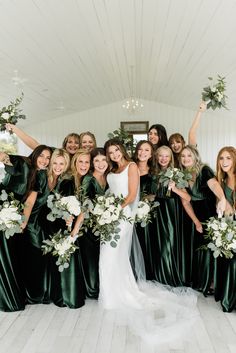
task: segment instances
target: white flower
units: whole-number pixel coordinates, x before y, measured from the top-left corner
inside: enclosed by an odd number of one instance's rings
[[[151,209],[149,205],[145,202],[144,201],[140,201],[138,205],[137,214],[138,219],[141,219],[149,213]]]
[[[4,179],[6,174],[5,167],[4,163],[0,162],[0,184]]]
[[[7,228],[11,228],[12,227],[14,223],[12,222],[20,222],[22,218],[18,211],[17,207],[9,206],[11,207],[3,207],[1,211],[0,212],[0,224],[4,224]]]
[[[65,254],[65,252],[69,250],[71,246],[71,242],[68,236],[62,243],[55,244],[55,250],[59,251],[58,252],[58,255],[61,256]]]
[[[93,210],[93,214],[98,215],[102,215],[104,211],[103,207],[99,204],[96,204],[96,205]]]
[[[60,201],[62,205],[65,205],[69,213],[73,215],[78,216],[81,212],[80,203],[75,196],[68,196],[66,197],[62,197]]]
[[[6,120],[8,120],[8,119],[10,116],[11,115],[7,112],[5,112],[1,114],[1,117]]]

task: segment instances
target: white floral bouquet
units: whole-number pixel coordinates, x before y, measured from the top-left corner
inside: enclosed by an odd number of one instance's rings
[[[4,233],[4,234],[7,239],[14,235],[16,233],[20,233],[22,232],[21,227],[22,222],[23,224],[24,217],[22,214],[23,205],[17,200],[14,197],[13,193],[7,194],[5,190],[2,190],[0,196],[0,228]]]
[[[206,245],[202,248],[208,248],[213,251],[213,255],[216,259],[219,256],[224,257],[228,259],[232,258],[236,252],[236,221],[231,216],[219,218],[211,217],[206,223],[206,233],[205,238],[210,242]]]
[[[4,179],[6,174],[5,167],[4,163],[0,162],[0,184]]]
[[[225,78],[218,75],[217,83],[209,85],[209,86],[203,88],[202,96],[202,100],[206,102],[207,102],[207,109],[212,108],[214,111],[216,108],[220,108],[223,107],[227,109],[226,104],[226,100],[227,96],[225,94],[226,87]],[[213,77],[208,77],[209,81],[213,81]]]
[[[119,197],[109,192],[106,192],[105,195],[96,195],[94,200],[86,199],[82,207],[87,208],[87,212],[85,212],[84,227],[87,228],[91,228],[94,235],[100,238],[101,243],[109,242],[112,247],[117,247],[117,242],[120,238],[119,233],[120,229],[119,224],[121,220],[126,220],[131,222],[131,219],[124,215],[124,210],[121,205],[125,199],[121,196]]]
[[[58,232],[51,236],[50,235],[50,239],[44,240],[43,241],[44,244],[41,246],[44,255],[51,253],[54,256],[58,257],[56,264],[58,267],[59,272],[63,272],[63,270],[69,267],[69,264],[71,256],[78,248],[78,247],[75,243],[77,237],[71,237],[69,233],[66,231],[62,232],[61,228]]]
[[[174,181],[178,189],[182,189],[186,187],[188,187],[188,181],[192,179],[192,175],[191,172],[187,171],[183,171],[178,168],[172,168],[170,167],[165,170],[159,172],[158,177],[158,182],[164,186],[168,186],[170,181]],[[170,196],[171,195],[171,191],[169,187],[167,191],[166,196]]]
[[[47,202],[47,206],[51,209],[51,212],[47,215],[47,219],[50,221],[55,221],[56,218],[61,218],[65,220],[65,221],[69,219],[73,216],[78,216],[81,212],[81,204],[77,197],[73,195],[71,196],[63,196],[58,193],[54,193],[54,194],[48,196]]]
[[[15,125],[17,123],[18,119],[24,119],[26,118],[25,115],[19,113],[21,112],[18,107],[22,101],[24,96],[23,91],[21,95],[21,96],[15,99],[17,100],[14,101],[9,103],[11,104],[6,107],[3,107],[0,111],[0,131],[2,131],[6,130],[5,124],[8,123],[14,124]],[[10,133],[12,133],[11,130]]]
[[[150,200],[148,198],[144,197],[142,201],[141,199],[138,203],[138,206],[136,215],[135,220],[136,223],[141,223],[141,227],[145,227],[150,221],[151,223],[151,215],[154,209],[158,206],[159,206],[159,202]]]

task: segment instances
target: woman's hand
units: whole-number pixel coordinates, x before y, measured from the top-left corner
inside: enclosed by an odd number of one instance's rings
[[[198,220],[197,220],[194,222],[195,226],[196,229],[198,231],[196,232],[203,233],[203,228],[201,222]]]
[[[226,209],[226,200],[227,199],[223,198],[218,202],[217,207],[217,209],[216,210],[219,218],[221,218],[223,215]]]
[[[10,123],[6,123],[5,126],[7,131],[13,133],[14,133],[14,131],[15,125]]]
[[[176,187],[176,183],[172,180],[171,179],[168,185],[168,190],[172,190],[174,193],[177,188]]]

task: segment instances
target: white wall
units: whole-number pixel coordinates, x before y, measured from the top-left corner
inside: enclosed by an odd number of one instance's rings
[[[194,117],[196,112],[190,110],[149,101],[143,101],[144,107],[141,111],[134,114],[129,114],[121,108],[122,102],[118,102],[70,115],[25,127],[25,131],[31,135],[40,142],[53,146],[61,147],[62,142],[67,133],[74,132],[80,133],[88,130],[94,133],[97,139],[98,146],[102,146],[107,139],[107,134],[120,127],[120,121],[149,121],[149,126],[155,123],[163,124],[166,128],[169,135],[175,132],[179,132],[187,139],[188,130]],[[208,163],[214,168],[218,150],[225,145],[231,145],[236,146],[236,118],[231,115],[229,111],[224,110],[220,111],[208,111],[203,114],[201,123],[198,132],[198,146],[203,161]],[[31,151],[19,142],[18,150],[19,154],[28,155]]]

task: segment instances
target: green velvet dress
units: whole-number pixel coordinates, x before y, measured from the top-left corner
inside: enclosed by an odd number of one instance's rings
[[[232,259],[227,259],[223,257],[218,257],[215,261],[215,273],[214,277],[215,291],[215,298],[217,301],[220,300],[224,312],[230,312],[236,309],[236,253]],[[224,186],[224,192],[227,200],[233,207],[233,190],[229,188],[225,183]],[[236,196],[234,192],[234,199]]]
[[[156,196],[156,200],[161,204],[155,209],[156,216],[154,220],[150,225],[150,233],[156,236],[154,248],[152,249],[153,253],[153,258],[155,262],[155,279],[161,283],[173,286],[182,286],[184,283],[181,274],[183,250],[183,238],[184,236],[182,219],[183,211],[182,204],[178,195],[172,192],[171,191],[171,196],[166,196],[167,188],[160,184],[159,184]]]
[[[48,269],[50,281],[49,286],[49,296],[51,301],[56,305],[60,307],[78,308],[84,305],[85,294],[80,249],[78,249],[71,255],[69,267],[61,272],[58,271],[58,267],[56,264],[57,258],[53,256],[49,255],[49,260]],[[46,238],[60,230],[66,230],[66,222],[62,219],[57,219],[53,222],[47,220],[47,215],[51,210],[44,204],[40,213],[40,217],[45,220],[42,226],[42,231]],[[65,179],[58,182],[56,189],[57,192],[64,196],[75,195],[74,183],[73,178],[71,179]],[[78,246],[78,240],[76,242]]]
[[[23,310],[25,306],[25,292],[22,279],[23,271],[21,266],[22,262],[21,260],[23,247],[22,244],[23,234],[16,234],[8,239],[6,239],[2,230],[0,233],[0,310],[5,311],[12,311]],[[29,171],[29,167],[24,158],[17,156],[10,155],[10,160],[13,165],[11,166],[5,166],[6,175],[0,186],[0,191],[5,189],[7,193],[12,192],[17,200],[22,201],[22,198],[26,191],[27,183],[27,178]]]
[[[157,237],[152,225],[155,221],[154,216],[157,215],[153,212],[151,216],[151,222],[144,227],[142,227],[140,223],[136,223],[136,230],[139,241],[141,247],[144,260],[146,275],[146,279],[151,280],[155,280],[157,279],[155,275],[156,271],[155,269],[158,265],[158,257],[156,253],[156,250],[158,246]],[[141,198],[143,194],[148,195],[152,194],[155,195],[156,193],[157,185],[155,177],[149,174],[140,176],[140,192]]]
[[[99,238],[92,233],[92,229],[89,229],[79,240],[81,252],[84,279],[85,283],[86,292],[86,296],[90,298],[98,298],[99,290],[99,263],[100,243]],[[101,187],[101,186],[93,175],[88,175],[84,177],[82,184],[83,191],[85,196],[92,200],[95,198],[95,195],[104,195],[106,188]]]
[[[42,253],[41,247],[43,240],[47,238],[42,229],[45,219],[42,215],[41,211],[47,202],[47,198],[50,193],[48,186],[47,170],[38,170],[36,178],[36,182],[33,191],[37,192],[37,198],[34,205],[26,228],[24,232],[24,282],[26,290],[27,301],[29,304],[40,303],[50,303],[50,287],[49,264],[49,255],[44,256]]]
[[[196,215],[200,222],[204,222],[210,218],[216,216],[216,198],[214,194],[210,189],[207,184],[208,180],[214,178],[214,174],[212,170],[207,166],[203,166],[194,183],[192,187],[187,190],[191,196],[191,200],[192,206]],[[192,286],[196,289],[202,291],[205,296],[210,288],[211,283],[213,279],[213,258],[211,250],[200,250],[199,248],[208,242],[204,238],[203,234],[199,233],[195,230],[194,238],[191,251],[193,256],[192,261]]]

